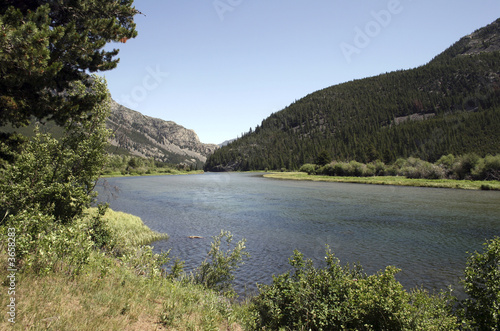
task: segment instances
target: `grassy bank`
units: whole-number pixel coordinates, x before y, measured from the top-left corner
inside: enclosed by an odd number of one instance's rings
[[[410,186],[421,187],[448,188],[478,190],[482,189],[493,190],[500,190],[500,181],[480,181],[462,180],[440,179],[433,180],[427,179],[412,179],[400,176],[385,176],[363,177],[347,177],[333,176],[311,175],[301,172],[284,172],[280,173],[272,173],[264,175],[264,177],[269,178],[287,180],[302,180],[313,181],[332,182],[355,183],[385,185]]]
[[[16,324],[8,323],[6,311],[0,321],[0,329],[27,330],[200,330],[241,330],[248,309],[200,286],[163,277],[145,276],[143,271],[149,268],[151,250],[140,248],[140,245],[167,238],[167,235],[152,231],[136,216],[108,210],[104,217],[122,251],[127,251],[126,257],[118,257],[113,254],[93,251],[88,262],[77,275],[69,275],[62,271],[41,275],[30,271],[18,272],[15,280]],[[6,308],[11,297],[8,293],[8,281],[2,283],[0,305]],[[7,268],[0,268],[0,278],[7,279],[8,274]],[[3,246],[0,255],[1,261],[7,261],[7,251]],[[91,210],[89,217],[97,211]]]

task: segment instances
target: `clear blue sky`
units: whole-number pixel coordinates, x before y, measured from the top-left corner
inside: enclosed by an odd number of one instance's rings
[[[146,115],[172,121],[195,131],[203,143],[219,143],[236,137],[260,124],[262,120],[308,94],[320,89],[348,81],[401,69],[413,68],[425,64],[460,38],[500,18],[500,0],[308,0],[135,0],[135,7],[145,15],[136,15],[138,37],[123,44],[110,44],[111,48],[120,48],[120,63],[115,70],[104,73],[113,98],[122,104]]]

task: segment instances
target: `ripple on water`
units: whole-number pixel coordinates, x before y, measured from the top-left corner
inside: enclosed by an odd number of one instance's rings
[[[237,273],[236,287],[240,293],[255,290],[255,283],[268,283],[272,281],[271,275],[282,273],[289,269],[288,259],[296,248],[319,265],[324,261],[325,245],[329,245],[342,264],[360,262],[367,273],[374,273],[392,264],[403,270],[396,277],[408,288],[418,286],[431,290],[445,289],[450,283],[455,285],[464,268],[467,251],[480,250],[484,241],[500,234],[500,192],[489,192],[350,184],[277,181],[258,177],[253,174],[208,174],[192,176],[172,176],[107,179],[108,183],[120,187],[117,199],[109,201],[112,209],[139,215],[146,224],[154,230],[168,233],[171,239],[155,243],[155,251],[172,249],[171,255],[186,261],[186,270],[191,271],[203,261],[210,247],[211,237],[219,234],[221,229],[232,231],[235,242],[245,237],[251,257]],[[193,234],[204,239],[189,239]]]

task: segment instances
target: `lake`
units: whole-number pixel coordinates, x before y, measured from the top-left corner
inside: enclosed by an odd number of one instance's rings
[[[329,245],[342,264],[359,262],[370,275],[391,264],[403,270],[395,277],[408,289],[420,286],[432,291],[446,289],[449,284],[457,288],[469,252],[479,251],[486,240],[500,235],[500,192],[335,183],[284,181],[263,178],[262,174],[246,173],[208,173],[199,175],[105,178],[107,188],[100,184],[97,189],[100,193],[100,200],[109,202],[112,209],[140,216],[151,229],[170,234],[170,239],[154,243],[156,251],[172,249],[171,255],[186,261],[185,270],[189,272],[203,261],[209,249],[211,238],[224,229],[234,234],[234,242],[246,237],[247,251],[252,255],[237,273],[236,288],[240,294],[255,292],[256,283],[267,284],[272,281],[271,275],[282,273],[289,269],[288,259],[296,248],[320,267],[325,258],[325,245]],[[204,239],[189,239],[188,236],[200,236]]]

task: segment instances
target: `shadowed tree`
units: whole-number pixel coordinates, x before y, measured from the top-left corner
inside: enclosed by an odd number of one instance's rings
[[[317,156],[316,160],[316,164],[320,166],[323,166],[330,163],[332,161],[332,157],[331,156],[326,150],[324,150]]]
[[[53,0],[45,1],[37,0],[25,1],[12,0],[0,2],[0,125],[10,124],[15,127],[26,126],[33,117],[39,120],[54,120],[57,124],[62,125],[84,113],[103,100],[96,97],[70,95],[67,91],[72,83],[80,81],[89,89],[94,82],[89,73],[114,69],[120,59],[115,58],[118,53],[118,49],[102,50],[106,44],[113,41],[117,42],[136,37],[135,23],[132,18],[139,12],[132,6],[133,0],[81,0],[77,1],[65,0]]]

